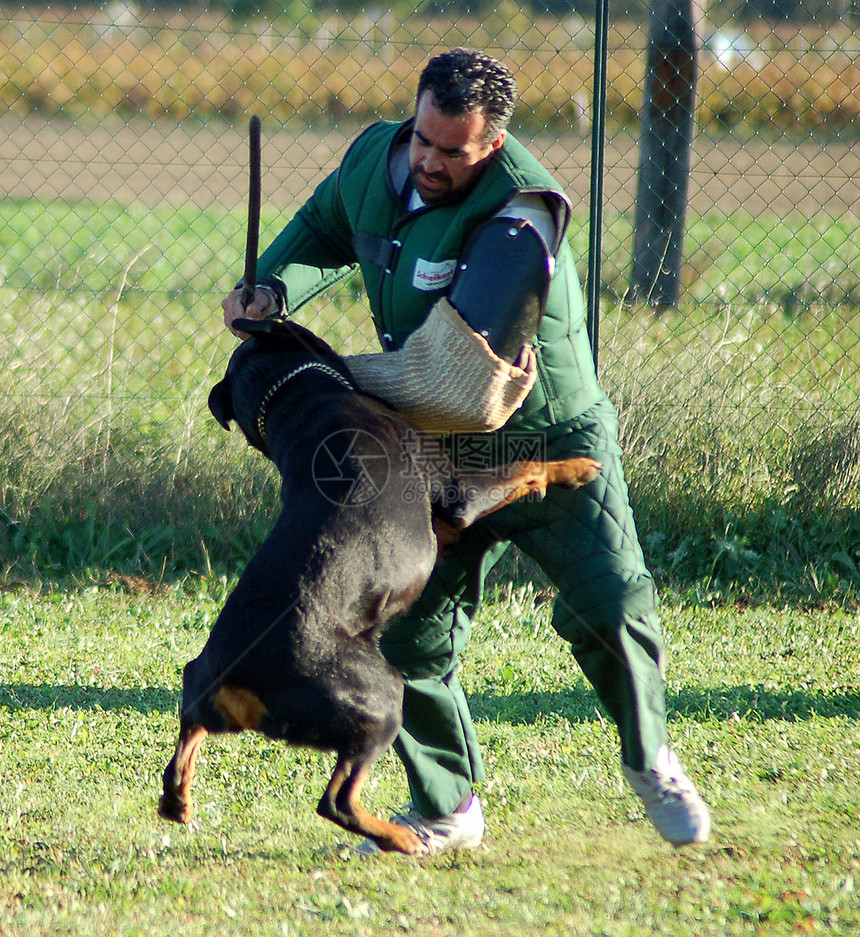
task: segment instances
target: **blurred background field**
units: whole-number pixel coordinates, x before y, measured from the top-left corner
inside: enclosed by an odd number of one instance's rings
[[[142,113],[153,119],[242,118],[252,106],[283,123],[338,123],[347,116],[359,121],[403,118],[411,109],[415,77],[431,48],[461,45],[501,51],[521,85],[520,122],[530,128],[585,129],[590,120],[594,33],[589,7],[558,9],[555,14],[511,0],[484,6],[462,3],[425,4],[419,16],[412,5],[321,4],[299,0],[291,4],[240,4],[174,12],[118,2],[103,5],[2,5],[9,18],[0,31],[3,73],[0,101],[17,114],[37,113],[101,119]],[[857,134],[860,39],[850,13],[822,2],[818,11],[784,21],[764,20],[741,26],[725,20],[729,7],[712,5],[704,22],[698,109],[699,127],[712,132],[742,124],[750,129],[817,131]],[[611,124],[630,127],[638,122],[645,76],[646,8],[641,5],[636,19],[624,19],[613,6],[608,55],[607,113]]]

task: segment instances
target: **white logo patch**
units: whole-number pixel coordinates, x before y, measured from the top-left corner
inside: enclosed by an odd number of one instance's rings
[[[433,262],[419,258],[416,262],[414,271],[412,284],[414,288],[425,291],[432,291],[447,287],[452,281],[456,266],[456,260],[449,260],[438,262]]]

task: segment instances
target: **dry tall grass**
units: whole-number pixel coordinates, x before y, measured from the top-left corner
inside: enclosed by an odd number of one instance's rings
[[[522,90],[520,121],[552,127],[587,129],[591,97],[593,26],[574,15],[562,20],[531,17],[517,4],[507,0],[483,20],[411,19],[401,23],[392,14],[312,17],[295,24],[263,24],[239,27],[205,14],[195,19],[125,13],[112,21],[105,10],[38,11],[12,10],[0,30],[0,103],[23,116],[32,112],[103,119],[110,114],[143,113],[153,118],[234,118],[255,107],[285,122],[297,119],[308,124],[350,117],[362,121],[379,117],[398,119],[411,109],[416,73],[434,50],[459,44],[484,48],[501,56],[512,66]],[[740,57],[729,66],[710,53],[702,54],[698,119],[704,128],[743,122],[755,128],[773,124],[778,130],[860,127],[860,68],[857,63],[858,38],[847,27],[790,29],[762,25],[753,32],[761,51]],[[607,106],[610,122],[626,125],[637,119],[644,84],[647,35],[642,27],[617,22],[610,31]]]

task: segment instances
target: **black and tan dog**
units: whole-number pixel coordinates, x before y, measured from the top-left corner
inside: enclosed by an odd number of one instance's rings
[[[250,561],[216,621],[202,653],[185,667],[178,748],[164,772],[159,814],[186,823],[193,812],[190,791],[198,749],[206,734],[252,729],[287,742],[338,753],[333,775],[318,805],[318,813],[348,830],[374,840],[382,849],[410,853],[422,850],[418,838],[404,827],[374,818],[358,800],[369,769],[393,741],[401,725],[403,685],[400,674],[384,660],[377,643],[387,623],[410,607],[429,578],[440,550],[450,545],[467,525],[505,504],[553,484],[575,487],[594,479],[600,466],[587,457],[549,462],[518,462],[500,472],[458,476],[451,465],[415,457],[416,427],[383,404],[354,390],[346,365],[324,342],[298,325],[282,321],[242,322],[236,325],[252,335],[232,355],[225,378],[213,388],[208,405],[222,426],[235,419],[251,444],[273,460],[281,473],[283,508],[268,538]]]

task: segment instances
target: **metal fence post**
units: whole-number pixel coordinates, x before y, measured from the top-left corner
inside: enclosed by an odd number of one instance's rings
[[[598,365],[602,228],[603,216],[603,185],[606,105],[606,72],[607,64],[609,0],[598,0],[596,7],[591,160],[588,269],[587,282],[587,332],[591,346],[595,369]]]

